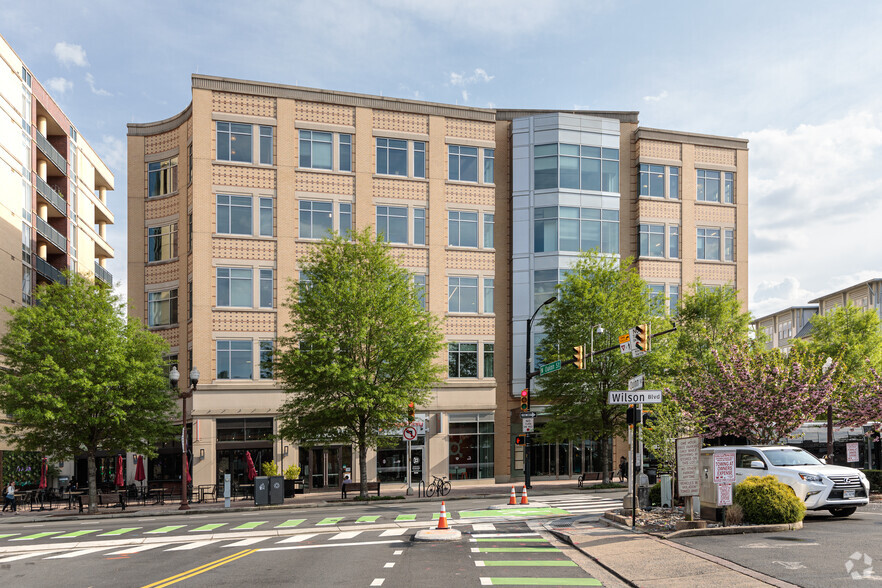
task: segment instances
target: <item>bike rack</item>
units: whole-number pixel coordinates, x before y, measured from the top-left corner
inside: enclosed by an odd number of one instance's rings
[[[418,498],[424,497],[423,496],[425,492],[425,488],[426,484],[424,480],[421,479],[418,483]]]

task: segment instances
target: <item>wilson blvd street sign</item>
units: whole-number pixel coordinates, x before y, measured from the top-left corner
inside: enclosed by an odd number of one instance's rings
[[[647,404],[662,403],[662,390],[612,391],[608,391],[608,404],[617,405],[640,404],[640,403]]]

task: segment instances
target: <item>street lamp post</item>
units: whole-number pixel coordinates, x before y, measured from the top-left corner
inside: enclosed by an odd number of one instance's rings
[[[590,345],[591,357],[591,361],[593,364],[594,346],[594,337],[595,329],[598,334],[602,334],[605,332],[601,324],[591,326],[591,331]]]
[[[526,345],[526,378],[527,400],[527,409],[530,410],[531,406],[531,382],[532,378],[531,335],[532,323],[541,308],[555,301],[557,296],[552,296],[540,305],[536,309],[531,317],[527,322]],[[531,490],[530,475],[530,433],[524,432],[524,467],[525,487]]]
[[[187,495],[187,481],[188,467],[186,451],[187,443],[186,430],[188,422],[187,405],[187,399],[191,397],[196,389],[200,374],[195,367],[191,369],[189,376],[190,380],[188,390],[184,392],[180,392],[180,397],[182,400],[182,432],[181,436],[182,448],[182,470],[181,493],[181,504],[178,510],[190,510]],[[180,377],[180,374],[175,366],[171,370],[169,374],[169,379],[172,389],[177,388]]]

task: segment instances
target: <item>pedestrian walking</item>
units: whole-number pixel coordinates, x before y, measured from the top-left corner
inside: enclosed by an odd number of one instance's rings
[[[5,497],[4,504],[2,511],[5,512],[7,507],[11,506],[11,511],[16,513],[15,494],[15,486],[14,481],[11,481],[6,489],[5,493]]]
[[[628,467],[627,460],[625,456],[621,456],[619,466],[618,475],[619,473],[620,482],[627,481]]]

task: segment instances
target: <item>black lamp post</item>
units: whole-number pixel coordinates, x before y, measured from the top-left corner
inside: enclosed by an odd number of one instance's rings
[[[541,308],[555,301],[557,296],[552,296],[540,305],[536,309],[531,317],[527,322],[526,345],[526,372],[527,410],[529,411],[531,407],[531,382],[532,378],[531,337],[531,332],[533,321]],[[524,432],[524,467],[525,487],[531,490],[530,473],[530,458],[529,460],[531,446],[530,441],[530,433]]]
[[[190,370],[190,385],[187,391],[180,392],[180,396],[183,406],[181,444],[182,442],[182,470],[181,493],[181,504],[178,510],[190,510],[187,495],[187,481],[188,467],[186,451],[187,443],[186,430],[188,422],[187,403],[187,399],[191,397],[196,389],[200,374],[195,367]],[[180,374],[174,365],[169,374],[169,379],[172,389],[177,388],[180,377]]]

